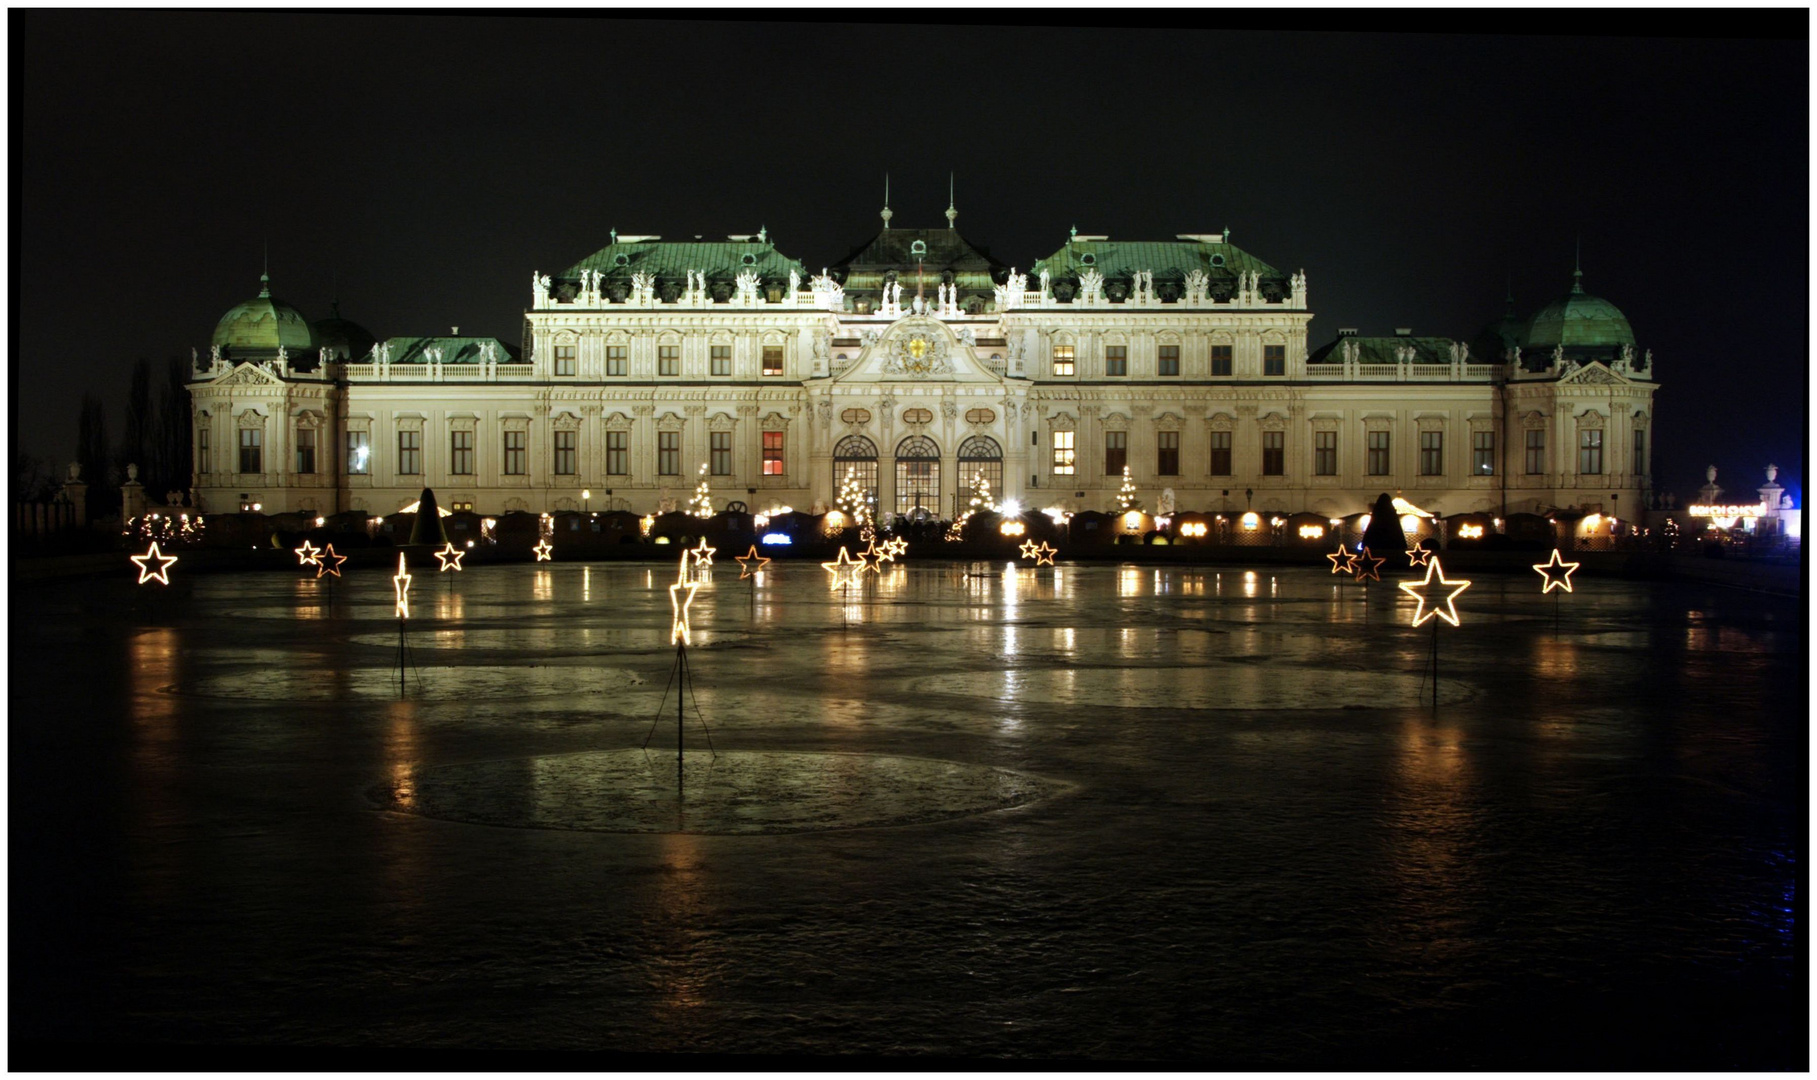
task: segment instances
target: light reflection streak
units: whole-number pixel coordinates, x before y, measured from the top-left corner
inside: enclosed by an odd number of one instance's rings
[[[534,600],[545,601],[552,599],[552,573],[547,570],[535,570],[532,581],[532,596]]]
[[[1119,598],[1135,597],[1139,594],[1140,584],[1140,570],[1130,567],[1126,567],[1119,570],[1118,577],[1118,592]]]

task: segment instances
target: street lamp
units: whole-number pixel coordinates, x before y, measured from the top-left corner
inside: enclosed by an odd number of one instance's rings
[[[583,489],[583,501],[584,511],[590,513],[590,489]]]

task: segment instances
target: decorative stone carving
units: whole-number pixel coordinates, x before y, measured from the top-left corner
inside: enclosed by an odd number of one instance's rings
[[[581,418],[573,413],[563,412],[553,418],[553,426],[555,430],[566,431],[578,430],[581,425]]]
[[[541,309],[549,307],[551,279],[548,275],[540,274],[533,272],[532,278],[533,292],[533,308]]]
[[[1095,303],[1099,300],[1102,293],[1104,278],[1096,269],[1087,268],[1079,274],[1081,297],[1082,301],[1088,304]]]
[[[938,374],[949,374],[953,372],[948,339],[943,329],[927,320],[916,319],[895,333],[887,348],[884,370],[888,373],[920,378]]]
[[[1454,364],[1468,363],[1469,357],[1469,348],[1467,343],[1453,340],[1449,346],[1450,362]]]
[[[823,429],[830,427],[832,416],[832,406],[830,400],[821,400],[815,406],[819,424]]]
[[[814,297],[816,307],[825,310],[843,310],[844,306],[843,288],[823,269],[823,273],[812,278],[810,284]]]
[[[748,269],[740,271],[736,276],[735,281],[738,305],[746,307],[755,306],[758,301],[760,280],[758,274],[753,270]]]
[[[958,412],[958,407],[956,403],[950,399],[941,402],[941,411],[944,418],[949,421],[956,419]]]
[[[683,430],[684,419],[671,411],[663,414],[657,421],[657,426],[659,431],[671,432]]]
[[[957,330],[957,336],[962,343],[969,347],[975,347],[976,343],[975,328],[967,327]]]
[[[639,271],[632,274],[632,300],[637,303],[648,305],[654,302],[653,294],[655,281],[654,275],[647,272]]]
[[[1355,340],[1344,340],[1340,346],[1340,352],[1343,362],[1347,364],[1355,364],[1359,362],[1360,352],[1360,346]]]

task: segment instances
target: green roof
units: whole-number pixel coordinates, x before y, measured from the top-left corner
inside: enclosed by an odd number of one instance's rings
[[[439,346],[443,351],[441,363],[446,364],[477,364],[482,362],[482,345],[489,342],[493,345],[497,364],[518,363],[518,349],[492,337],[449,336],[445,337],[418,337],[406,336],[387,339],[392,364],[423,364],[429,362],[424,350]]]
[[[747,242],[664,242],[660,241],[614,242],[568,268],[555,277],[569,281],[578,281],[583,270],[600,271],[607,281],[628,281],[633,273],[644,272],[663,279],[684,280],[689,272],[704,272],[709,279],[734,279],[743,271],[754,270],[764,281],[785,281],[793,270],[805,285],[810,276],[803,264],[780,253],[770,243],[752,240]]]
[[[1193,270],[1204,271],[1210,277],[1214,294],[1222,283],[1233,287],[1238,274],[1259,273],[1264,282],[1287,283],[1288,275],[1228,242],[1184,241],[1118,241],[1075,238],[1050,256],[1035,262],[1031,276],[1037,278],[1044,268],[1052,278],[1077,279],[1081,272],[1090,267],[1108,279],[1124,278],[1137,271],[1152,272],[1156,281],[1180,282]]]
[[[314,339],[309,323],[297,309],[271,296],[268,276],[262,275],[260,296],[236,306],[223,315],[213,334],[212,344],[243,358],[250,353],[265,352],[275,353],[280,347],[293,351],[314,349]]]
[[[1625,316],[1613,303],[1583,292],[1580,271],[1576,271],[1571,293],[1541,309],[1528,323],[1524,343],[1527,348],[1549,350],[1562,344],[1565,348],[1601,348],[1635,344],[1635,337]]]

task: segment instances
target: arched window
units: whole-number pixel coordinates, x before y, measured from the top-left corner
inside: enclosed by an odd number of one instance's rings
[[[896,465],[895,479],[896,513],[914,518],[939,517],[940,462],[937,444],[927,436],[910,436],[899,443],[895,453]]]
[[[878,470],[877,449],[871,440],[861,435],[847,435],[835,445],[833,456],[833,490],[836,495],[842,488],[848,475],[855,475],[861,489],[874,507],[877,493]]]
[[[958,476],[962,492],[969,491],[975,477],[982,474],[988,483],[993,501],[1002,501],[1003,468],[1002,453],[999,443],[987,436],[975,435],[962,442],[957,453],[959,472]]]

